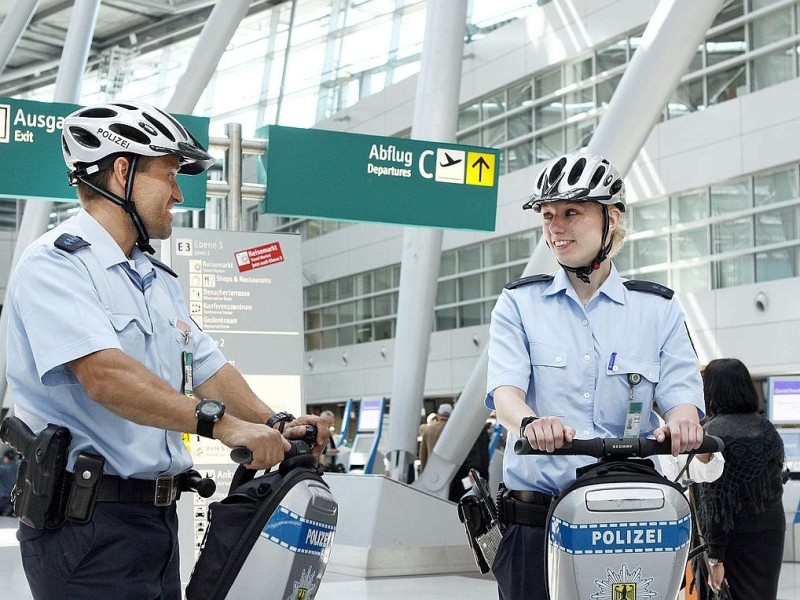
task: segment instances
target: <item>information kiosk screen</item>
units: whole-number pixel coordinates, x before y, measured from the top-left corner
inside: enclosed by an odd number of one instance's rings
[[[768,381],[768,418],[776,425],[800,425],[800,376],[783,376],[781,377],[770,377]]]
[[[374,398],[365,398],[361,399],[357,432],[363,432],[376,431],[380,428],[384,405],[384,398],[380,397]]]

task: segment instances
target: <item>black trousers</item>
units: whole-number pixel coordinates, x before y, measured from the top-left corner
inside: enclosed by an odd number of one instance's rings
[[[20,545],[23,566],[34,600],[180,600],[182,596],[179,567],[178,538],[178,523],[175,505],[168,507],[145,506],[141,504],[97,503],[92,519],[88,524],[65,523],[61,529],[40,531],[21,524],[17,534]]]
[[[499,547],[492,569],[498,584],[498,594],[500,600],[547,600],[545,564],[545,528],[516,524],[509,524]]]

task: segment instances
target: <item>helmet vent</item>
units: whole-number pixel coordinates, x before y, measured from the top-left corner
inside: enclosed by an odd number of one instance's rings
[[[580,158],[573,166],[568,176],[568,183],[573,186],[580,178],[582,174],[586,164],[586,158]]]
[[[76,126],[72,126],[68,129],[76,142],[85,147],[95,149],[101,147],[101,141],[92,133],[81,127]]]
[[[593,189],[601,182],[603,177],[606,172],[606,167],[601,165],[597,169],[593,175],[589,183],[589,189]]]
[[[536,184],[536,188],[537,190],[541,190],[543,186],[546,173],[545,169],[540,174],[540,175]]]
[[[115,117],[118,113],[110,109],[102,107],[96,108],[90,108],[79,113],[77,116],[83,118],[96,118],[100,119],[109,118]]]
[[[562,174],[563,169],[567,162],[566,158],[563,157],[555,163],[551,169],[549,175],[549,183],[554,183]]]
[[[146,112],[142,112],[143,115],[147,121],[155,127],[165,136],[171,141],[176,141],[174,135],[159,121],[151,116]]]
[[[179,132],[184,132],[185,130],[183,126],[173,117],[169,114],[162,111],[156,108],[156,109],[160,114],[168,119],[174,126]]]
[[[151,140],[144,132],[129,125],[121,123],[112,123],[108,128],[112,131],[128,139],[141,144],[150,144]]]
[[[112,105],[118,106],[127,110],[134,111],[138,110],[136,106],[131,105],[122,103],[115,103]]]
[[[617,194],[622,188],[623,187],[623,183],[621,179],[617,179],[612,185],[610,189],[610,192],[612,196]]]

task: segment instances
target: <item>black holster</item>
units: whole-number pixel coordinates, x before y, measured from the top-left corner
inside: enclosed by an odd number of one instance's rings
[[[11,496],[15,515],[25,524],[36,529],[56,529],[64,523],[64,509],[67,496],[66,467],[71,439],[71,435],[68,428],[51,424],[35,436],[28,426],[18,418],[12,416],[5,419],[0,427],[0,439],[14,447],[23,457],[18,470],[16,483]]]

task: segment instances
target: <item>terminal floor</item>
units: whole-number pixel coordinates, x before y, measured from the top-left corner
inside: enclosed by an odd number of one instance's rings
[[[326,574],[319,592],[316,596],[316,600],[351,600],[355,599],[396,600],[424,599],[449,600],[487,600],[497,598],[496,586],[490,577],[482,577],[476,573],[425,576],[394,577],[365,579],[343,576],[331,573]],[[18,548],[15,536],[16,520],[0,516],[0,600],[32,600],[22,569]],[[784,563],[781,575],[778,596],[778,600],[800,600],[800,563]]]

